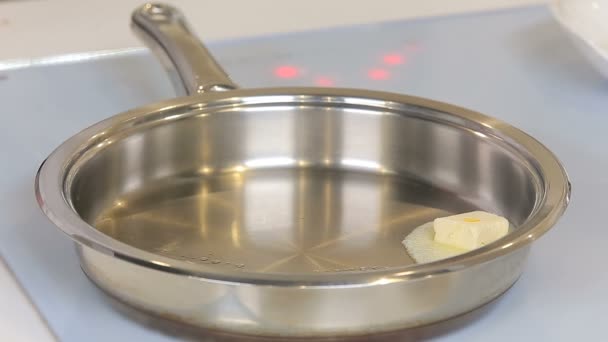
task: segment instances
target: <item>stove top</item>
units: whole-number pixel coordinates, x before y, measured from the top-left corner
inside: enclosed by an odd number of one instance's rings
[[[606,311],[601,297],[608,286],[608,272],[597,271],[590,261],[608,259],[608,249],[604,246],[608,233],[599,220],[606,207],[603,194],[608,193],[608,157],[604,147],[608,146],[607,83],[585,62],[544,8],[535,7],[499,12],[387,23],[220,42],[208,47],[241,87],[265,87],[289,85],[312,85],[363,88],[405,93],[451,103],[485,113],[515,125],[541,141],[557,154],[570,174],[573,186],[573,202],[555,229],[535,243],[523,277],[488,311],[473,323],[433,338],[438,341],[501,341],[543,339],[555,341],[599,339]],[[126,340],[171,341],[175,339],[118,314],[111,303],[81,272],[71,241],[42,216],[33,198],[33,181],[38,165],[62,141],[90,124],[134,107],[174,96],[170,82],[155,59],[145,50],[136,49],[104,53],[64,57],[60,60],[8,65],[0,69],[0,100],[2,104],[0,150],[5,159],[0,185],[0,252],[53,331],[61,341],[105,341],[119,337]]]

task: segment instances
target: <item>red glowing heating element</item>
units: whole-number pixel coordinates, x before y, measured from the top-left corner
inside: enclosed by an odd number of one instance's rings
[[[369,70],[368,71],[368,77],[373,80],[387,80],[390,76],[389,72],[387,70],[379,68],[374,68]]]
[[[279,78],[289,79],[298,77],[300,75],[300,71],[297,67],[289,65],[283,65],[275,68],[274,71],[275,76]]]
[[[397,65],[404,64],[406,60],[405,56],[404,56],[400,54],[393,53],[391,54],[387,54],[382,57],[383,62],[388,65]]]
[[[322,87],[329,87],[334,86],[335,82],[331,78],[320,76],[322,77],[317,77],[315,80],[315,84]]]

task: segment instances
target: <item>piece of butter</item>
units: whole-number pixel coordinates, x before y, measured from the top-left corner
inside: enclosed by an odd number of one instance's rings
[[[509,223],[504,217],[481,211],[475,211],[471,212],[434,219],[434,240],[439,243],[468,250],[472,250],[481,247],[494,241],[504,236],[508,233]]]

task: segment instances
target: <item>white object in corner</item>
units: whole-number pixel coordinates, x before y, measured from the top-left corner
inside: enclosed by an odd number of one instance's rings
[[[555,0],[550,3],[551,11],[558,22],[562,25],[591,63],[606,77],[608,77],[608,0]]]

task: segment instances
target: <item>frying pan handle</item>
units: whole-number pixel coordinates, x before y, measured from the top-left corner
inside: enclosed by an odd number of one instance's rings
[[[163,4],[148,3],[134,10],[132,17],[132,28],[161,61],[171,77],[175,88],[179,95],[188,95],[213,91],[231,90],[237,87],[215,60],[210,53],[190,29],[182,13],[177,9],[169,5]]]

